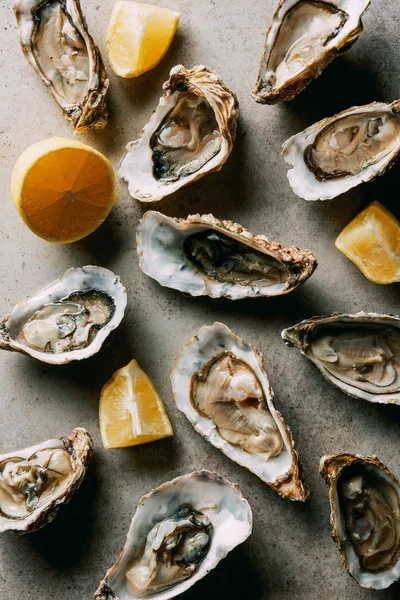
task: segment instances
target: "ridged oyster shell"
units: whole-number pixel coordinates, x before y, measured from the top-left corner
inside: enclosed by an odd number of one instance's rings
[[[363,28],[361,18],[370,5],[370,0],[331,0],[327,2],[316,0],[280,0],[266,35],[264,53],[261,62],[257,84],[253,92],[253,97],[257,102],[267,104],[291,100],[307,86],[314,78],[318,77],[329,63],[348,49],[358,38]]]
[[[289,183],[295,193],[301,198],[311,201],[332,199],[365,182],[370,181],[389,170],[400,154],[400,100],[389,104],[375,102],[367,105],[352,107],[334,116],[322,120],[292,137],[283,144],[282,153],[286,163],[292,167],[288,172]],[[337,151],[341,148],[342,152]]]
[[[318,263],[311,252],[292,247],[286,248],[262,235],[254,235],[238,224],[228,221],[220,221],[212,215],[193,215],[183,219],[170,218],[158,212],[148,211],[140,222],[137,232],[137,249],[141,270],[162,285],[195,296],[207,295],[214,298],[223,297],[235,300],[245,298],[286,294],[294,290],[311,276]],[[196,255],[194,249],[189,256],[187,248],[188,241],[197,239],[190,236],[202,236],[208,232],[239,245],[240,254],[239,259],[235,250],[236,261],[243,261],[243,251],[249,252],[248,264],[252,265],[253,272],[260,258],[265,262],[263,281],[257,276],[237,274],[242,278],[240,284],[237,277],[230,281],[233,271],[229,252],[218,273],[208,269],[207,272],[190,258]],[[199,255],[205,254],[200,247]]]
[[[126,290],[119,278],[107,269],[95,266],[68,269],[61,279],[55,280],[30,298],[18,304],[9,316],[0,323],[0,349],[21,352],[48,364],[64,364],[74,360],[80,360],[90,357],[100,350],[107,337],[121,323],[127,303]]]
[[[294,346],[317,367],[328,381],[351,396],[375,403],[400,404],[400,318],[396,316],[361,312],[354,314],[336,314],[325,317],[315,317],[286,329],[282,333],[282,337],[285,342]]]
[[[176,357],[171,370],[171,379],[176,405],[186,416],[197,432],[232,460],[254,473],[282,496],[292,500],[305,501],[309,492],[302,480],[302,471],[292,434],[281,414],[274,406],[273,392],[262,364],[262,355],[252,346],[238,337],[225,325],[217,322],[210,326],[203,326]],[[211,379],[210,390],[207,392],[207,381]],[[249,426],[253,434],[247,433]],[[225,398],[219,403],[220,395]],[[225,410],[219,411],[221,405]]]
[[[179,64],[170,71],[170,79],[162,86],[165,91],[156,110],[142,132],[141,138],[128,144],[127,152],[122,161],[118,174],[128,182],[130,195],[141,202],[155,202],[211,172],[220,170],[231,152],[236,135],[236,124],[238,113],[238,103],[235,95],[221,80],[216,73],[204,66],[198,66],[189,70]]]
[[[99,50],[88,31],[86,21],[81,9],[79,0],[16,0],[14,7],[18,25],[21,47],[28,61],[50,91],[66,118],[74,128],[76,134],[81,134],[90,129],[100,129],[106,127],[107,115],[106,101],[109,84],[108,76]]]
[[[139,600],[149,597],[159,600],[169,600],[184,592],[206,575],[232,550],[247,539],[252,530],[252,513],[249,505],[237,487],[216,473],[203,470],[179,477],[162,485],[142,498],[138,505],[129,530],[125,546],[118,561],[106,574],[95,595],[96,600]],[[208,530],[211,538],[205,554],[188,577],[175,584],[151,593],[141,593],[133,588],[129,581],[135,578],[135,567],[143,561],[143,552],[150,533],[154,533],[156,525],[164,521],[163,525],[174,520],[183,506],[189,506],[200,513],[202,520],[209,523]],[[172,559],[175,554],[172,548]]]
[[[335,455],[324,456],[320,463],[320,473],[329,486],[329,495],[331,510],[332,537],[337,542],[345,568],[361,587],[376,589],[385,589],[400,578],[400,483],[381,461],[376,456],[342,453]]]
[[[75,428],[70,436],[47,441],[32,447],[0,455],[0,532],[29,533],[45,526],[55,518],[62,504],[68,503],[81,484],[94,451],[92,438],[84,428]]]

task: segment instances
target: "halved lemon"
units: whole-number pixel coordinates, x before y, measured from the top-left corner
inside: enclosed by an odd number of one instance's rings
[[[109,62],[116,74],[122,77],[129,78],[137,77],[156,66],[164,56],[171,44],[179,24],[180,14],[166,8],[125,0],[120,0],[115,3],[110,19],[106,36],[106,48]]]
[[[99,414],[101,434],[103,445],[106,449],[132,446],[146,443],[172,436],[173,430],[163,403],[150,379],[133,359],[128,365],[115,372],[111,378],[104,386],[101,392]]]
[[[117,190],[114,170],[108,159],[95,149],[76,140],[59,137],[53,137],[36,143],[25,150],[16,161],[11,178],[11,197],[22,219],[35,234],[48,241],[56,243],[69,243],[84,238],[98,228],[107,217],[115,201]]]
[[[400,223],[388,210],[379,203],[375,201],[353,219],[340,234],[336,240],[335,245],[342,252],[359,268],[366,278],[377,284],[387,284],[400,281]]]

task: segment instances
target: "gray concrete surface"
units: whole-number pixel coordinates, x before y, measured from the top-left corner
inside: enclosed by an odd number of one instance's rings
[[[98,263],[118,273],[129,290],[128,313],[110,346],[90,360],[56,369],[18,354],[0,353],[1,384],[0,452],[6,452],[69,433],[75,426],[84,426],[93,434],[96,444],[95,460],[79,493],[50,526],[35,534],[19,538],[5,533],[0,538],[0,600],[89,600],[106,570],[115,561],[121,549],[136,503],[143,493],[169,479],[202,467],[214,469],[239,484],[254,510],[254,533],[245,545],[233,552],[216,570],[183,596],[181,600],[293,600],[342,600],[399,599],[399,584],[379,593],[361,589],[342,568],[337,548],[330,538],[328,492],[318,473],[319,458],[326,453],[343,451],[375,453],[399,476],[399,407],[378,406],[352,399],[329,385],[307,361],[280,341],[281,328],[316,314],[363,310],[398,312],[399,286],[380,287],[369,282],[333,247],[336,235],[361,208],[377,198],[399,217],[400,165],[374,183],[366,184],[332,202],[308,203],[293,195],[286,179],[286,168],[279,154],[282,141],[315,121],[350,106],[377,100],[391,101],[400,95],[399,3],[375,1],[364,19],[365,31],[353,49],[331,66],[292,103],[273,107],[256,105],[250,96],[256,77],[266,28],[275,6],[275,0],[168,0],[159,3],[182,11],[179,33],[161,65],[137,80],[122,80],[111,72],[110,119],[106,131],[81,138],[107,155],[116,167],[127,142],[136,138],[157,104],[162,84],[174,64],[192,65],[203,63],[215,69],[238,94],[241,107],[239,134],[232,157],[220,173],[211,175],[160,204],[160,210],[174,216],[213,211],[217,217],[234,219],[256,232],[263,233],[286,244],[311,249],[319,259],[319,269],[299,291],[284,298],[238,302],[189,299],[146,278],[139,269],[135,249],[135,228],[145,209],[131,199],[123,182],[119,182],[118,202],[105,224],[89,238],[68,246],[55,246],[38,239],[21,223],[9,196],[9,181],[14,161],[29,144],[55,134],[73,136],[56,105],[22,55],[10,0],[0,0],[0,112],[1,196],[0,316],[6,316],[14,305],[73,266]],[[293,431],[313,494],[304,506],[285,501],[249,472],[233,463],[201,438],[174,405],[168,373],[174,356],[200,326],[220,319],[263,352],[267,371],[276,395],[276,403]],[[176,433],[173,439],[131,449],[106,451],[101,446],[98,422],[98,398],[102,386],[116,369],[126,364],[134,356],[153,380],[165,402]],[[113,0],[82,0],[90,30],[102,49]]]

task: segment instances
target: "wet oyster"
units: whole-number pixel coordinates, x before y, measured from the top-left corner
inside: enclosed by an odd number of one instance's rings
[[[220,169],[226,161],[232,149],[236,134],[236,122],[238,114],[238,104],[235,94],[225,86],[216,73],[204,66],[199,66],[189,70],[180,65],[171,69],[170,78],[164,85],[165,94],[160,100],[159,106],[144,129],[141,138],[127,145],[127,153],[122,160],[119,175],[128,182],[130,195],[141,202],[155,202],[209,173]]]
[[[241,226],[230,221],[220,221],[211,215],[194,215],[184,219],[174,219],[154,211],[148,211],[140,222],[137,233],[137,248],[140,266],[143,272],[165,286],[196,296],[207,295],[214,298],[225,297],[235,300],[248,297],[273,296],[289,293],[311,276],[317,265],[317,261],[309,251],[303,251],[296,248],[285,248],[263,236],[252,234]]]
[[[28,533],[43,527],[54,519],[61,505],[68,502],[82,483],[89,463],[93,453],[93,442],[91,436],[85,429],[77,428],[67,437],[47,441],[39,445],[0,456],[0,532],[9,531],[17,533]]]
[[[175,360],[171,372],[171,381],[177,406],[186,416],[198,432],[230,458],[254,473],[282,496],[294,500],[305,501],[308,496],[308,490],[302,480],[302,471],[290,429],[274,406],[272,389],[262,365],[262,357],[257,350],[239,338],[222,323],[215,323],[211,326],[203,326],[198,333],[183,349]]]
[[[391,104],[377,103],[351,108],[333,117],[325,119],[287,140],[283,146],[282,152],[285,160],[292,168],[288,173],[289,182],[294,192],[299,196],[307,200],[325,200],[333,198],[364,182],[371,180],[387,171],[398,157],[400,153],[400,100]]]
[[[332,536],[338,544],[344,566],[362,588],[385,589],[400,578],[400,484],[390,471],[374,456],[343,454],[324,456],[320,464],[321,475],[330,486],[329,493],[331,509]]]
[[[108,77],[99,51],[88,31],[86,21],[82,13],[79,0],[16,0],[14,7],[17,19],[21,46],[28,61],[41,78],[62,110],[65,117],[73,126],[78,135],[89,129],[104,128],[107,122],[106,98],[109,84]]]
[[[124,549],[117,563],[110,569],[101,583],[95,595],[96,600],[138,600],[150,597],[159,600],[168,600],[184,592],[216,566],[234,548],[245,541],[252,531],[252,515],[250,507],[236,486],[215,473],[201,470],[166,483],[141,499],[133,518]]]
[[[261,62],[257,85],[253,92],[254,99],[260,103],[271,104],[292,99],[306,87],[314,78],[318,77],[329,63],[346,50],[357,40],[363,28],[361,18],[370,5],[370,0],[331,0],[327,2],[320,0],[281,0],[276,10],[270,27],[266,34],[265,49]]]
[[[29,299],[17,305],[12,312],[0,325],[0,349],[18,351],[51,364],[61,364],[89,357],[99,351],[109,333],[117,327],[123,318],[126,305],[126,291],[119,278],[106,269],[94,266],[88,266],[80,268],[67,270],[62,279],[55,281]]]
[[[311,361],[317,366],[326,379],[349,395],[377,403],[400,404],[400,317],[361,312],[353,315],[343,315],[337,314],[327,317],[316,317],[282,331],[282,337],[285,342],[295,346]]]

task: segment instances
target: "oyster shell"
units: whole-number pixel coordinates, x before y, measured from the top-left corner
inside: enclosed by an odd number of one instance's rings
[[[293,500],[306,501],[309,492],[302,480],[302,470],[291,432],[273,402],[273,392],[262,364],[262,356],[256,349],[238,337],[226,326],[221,323],[215,323],[211,326],[203,326],[177,356],[171,370],[171,379],[176,406],[184,413],[198,433],[234,461],[250,470],[282,496]]]
[[[83,481],[88,465],[93,454],[93,441],[89,433],[84,428],[76,428],[70,436],[46,441],[36,446],[6,454],[0,455],[0,532],[10,531],[16,533],[26,533],[35,531],[51,522],[56,516],[61,505],[70,501],[72,497]]]
[[[327,2],[320,0],[280,0],[266,35],[264,54],[261,61],[258,80],[252,95],[257,102],[267,104],[291,100],[307,86],[314,78],[318,77],[329,63],[348,49],[358,38],[363,28],[361,18],[370,5],[370,0],[331,0]]]
[[[400,153],[400,100],[390,104],[374,102],[368,105],[350,108],[330,118],[326,118],[287,140],[283,146],[282,153],[285,160],[292,168],[288,172],[289,183],[296,194],[306,200],[325,200],[333,198],[364,182],[370,181],[387,171],[397,159]]]
[[[154,211],[148,211],[140,222],[137,232],[137,249],[140,266],[143,272],[163,285],[194,296],[207,295],[214,298],[225,297],[235,300],[248,297],[273,296],[289,293],[311,276],[317,265],[317,261],[309,251],[303,251],[296,248],[285,248],[263,236],[252,234],[241,226],[230,221],[220,221],[211,215],[194,215],[184,219],[174,219]]]
[[[206,575],[234,548],[245,541],[252,531],[252,511],[237,487],[216,473],[203,470],[179,477],[162,485],[140,500],[131,524],[125,546],[118,561],[106,574],[95,595],[96,600],[137,600],[149,597],[159,600],[169,600],[184,592]]]
[[[238,113],[238,104],[235,94],[225,86],[217,74],[204,66],[197,66],[189,71],[179,64],[170,71],[170,78],[163,86],[165,92],[149,122],[145,127],[139,140],[129,143],[118,174],[128,182],[130,195],[141,202],[155,202],[211,172],[220,170],[231,152],[236,135],[236,124]]]
[[[99,351],[106,338],[120,323],[123,317],[126,305],[126,291],[119,278],[110,271],[101,267],[93,266],[86,266],[81,268],[69,269],[62,278],[53,282],[27,300],[17,305],[9,316],[0,323],[0,349],[22,352],[44,362],[51,364],[64,364],[74,360],[86,359]]]
[[[336,314],[326,317],[313,317],[283,331],[281,336],[285,342],[298,348],[321,372],[327,380],[349,395],[375,403],[400,404],[400,317],[361,312],[356,314]]]
[[[363,588],[385,589],[400,578],[400,483],[387,468],[376,456],[342,454],[325,456],[321,459],[320,470],[321,475],[329,486],[329,494],[331,509],[332,536],[338,544],[344,566],[350,574]]]
[[[104,128],[107,122],[106,98],[109,85],[109,80],[99,51],[88,31],[86,21],[82,12],[79,0],[16,0],[14,7],[18,25],[21,47],[28,61],[47,87],[62,110],[65,117],[75,129],[75,133],[80,134],[89,129]]]

